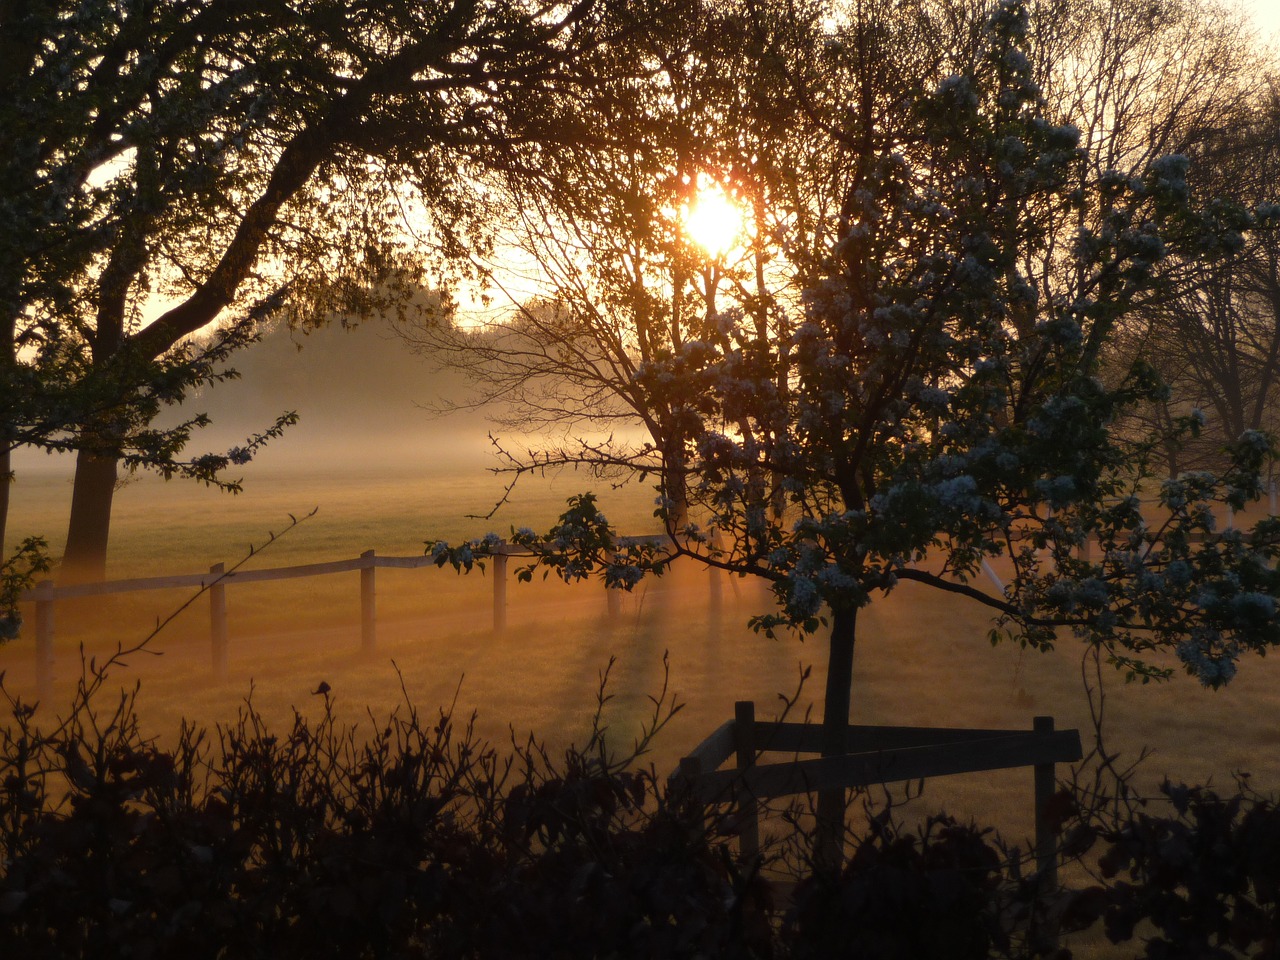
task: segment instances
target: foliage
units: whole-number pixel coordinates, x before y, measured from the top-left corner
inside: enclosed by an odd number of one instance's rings
[[[452,547],[443,541],[435,541],[429,548],[437,566],[451,565],[457,572],[468,572],[476,565],[483,569],[483,558],[510,550],[519,556],[531,556],[533,561],[516,569],[517,578],[524,583],[529,581],[541,566],[544,579],[552,573],[568,584],[595,576],[611,588],[629,590],[647,574],[660,575],[665,572],[670,556],[657,537],[618,537],[599,508],[594,495],[588,493],[572,496],[556,525],[547,533],[539,534],[530,528],[512,528],[510,538],[505,543],[493,532],[483,538]]]
[[[182,464],[176,454],[196,420],[170,432],[148,429],[157,405],[212,378],[222,357],[182,348],[183,339],[218,321],[233,320],[228,347],[251,340],[256,319],[279,313],[300,324],[373,313],[409,299],[429,257],[443,284],[465,275],[466,253],[487,248],[493,208],[481,183],[490,170],[537,175],[541,150],[584,135],[571,118],[574,95],[593,75],[592,52],[624,40],[651,11],[588,2],[558,9],[538,3],[394,3],[368,7],[314,0],[289,7],[198,2],[154,5],[96,1],[26,4],[7,14],[0,82],[0,121],[12,146],[0,160],[0,201],[9,227],[0,242],[0,380],[26,401],[3,405],[0,443],[66,446],[82,452],[67,552],[88,567],[102,566],[114,475],[102,462],[137,453],[133,464],[211,477],[212,458]]]
[[[426,718],[408,703],[365,734],[336,721],[327,685],[318,719],[297,713],[289,730],[268,731],[249,699],[236,722],[209,733],[184,726],[173,749],[165,751],[139,736],[132,693],[101,717],[90,709],[90,679],[67,718],[41,730],[34,708],[10,699],[11,720],[0,735],[0,843],[0,941],[27,956],[368,956],[543,956],[555,944],[569,956],[693,956],[701,945],[735,937],[727,871],[710,836],[697,830],[678,799],[664,799],[652,771],[630,770],[605,749],[599,718],[588,744],[556,761],[532,738],[504,759],[447,710]],[[662,696],[637,753],[676,707]]]
[[[1007,882],[1006,865],[987,832],[943,816],[929,817],[916,834],[895,823],[889,807],[870,818],[866,834],[855,838],[854,851],[836,883],[814,876],[800,883],[785,922],[795,941],[792,956],[799,958],[838,957],[893,960],[926,956],[963,960],[976,960],[1008,953],[1014,943],[998,914],[1001,882]]]
[[[292,414],[280,417],[274,427],[224,455],[183,461],[179,456],[195,430],[207,425],[209,419],[201,414],[164,429],[149,426],[165,408],[176,406],[193,389],[238,377],[236,370],[224,366],[233,353],[258,340],[257,314],[218,331],[201,343],[183,343],[159,359],[133,357],[109,368],[97,368],[62,345],[45,341],[30,354],[30,362],[15,366],[0,384],[0,402],[10,413],[7,450],[27,446],[53,453],[84,449],[97,453],[120,455],[127,470],[153,469],[167,476],[178,475],[235,491],[238,484],[221,476],[229,465],[246,462],[254,450],[294,421]],[[77,427],[92,419],[113,423],[112,436],[76,435]]]
[[[1119,426],[1124,414],[1164,389],[1141,358],[1119,377],[1102,380],[1102,360],[1128,317],[1163,294],[1173,260],[1211,260],[1239,247],[1242,232],[1270,224],[1276,210],[1191,202],[1185,157],[1160,157],[1138,175],[1080,176],[1090,152],[1074,127],[1050,119],[1034,71],[1033,34],[1024,4],[1001,4],[977,39],[968,68],[931,85],[896,88],[892,114],[851,113],[839,140],[860,159],[845,192],[840,240],[805,293],[805,317],[790,336],[733,343],[692,339],[639,368],[636,381],[680,414],[681,471],[695,514],[719,536],[672,528],[672,548],[733,572],[770,579],[779,609],[757,623],[813,630],[830,609],[841,647],[851,649],[854,612],[904,579],[956,593],[989,607],[1000,629],[1032,646],[1049,646],[1062,628],[1105,648],[1114,664],[1135,678],[1168,675],[1148,655],[1173,649],[1187,671],[1213,687],[1230,680],[1237,657],[1280,640],[1274,601],[1280,590],[1280,527],[1266,519],[1249,531],[1219,530],[1211,508],[1256,501],[1274,452],[1267,436],[1250,432],[1231,446],[1224,471],[1184,476],[1163,486],[1156,509],[1144,502],[1153,479],[1151,451],[1177,435],[1132,436]],[[991,557],[1006,557],[1015,570],[1002,594],[987,593],[972,581]],[[878,50],[874,21],[849,27],[864,59]],[[1063,221],[1077,224],[1069,244],[1058,233]],[[1085,559],[1080,548],[1095,540],[1099,555]]]
[[[615,756],[605,742],[603,682],[589,741],[557,758],[531,736],[502,755],[448,709],[424,716],[408,702],[364,731],[338,722],[327,683],[315,691],[324,701],[310,718],[298,710],[286,730],[269,730],[249,698],[236,721],[209,732],[185,725],[169,750],[141,737],[135,712],[136,687],[100,712],[103,667],[89,670],[67,716],[42,727],[42,711],[9,696],[6,723],[0,730],[0,944],[27,957],[127,956],[514,957],[754,957],[909,956],[908,947],[933,946],[937,957],[985,957],[985,946],[1019,942],[995,926],[997,889],[1007,867],[984,832],[941,818],[929,821],[918,838],[883,815],[837,884],[806,880],[791,900],[753,864],[737,864],[731,853],[734,818],[696,808],[636,761],[677,706],[662,692],[635,748]]]
[[[1273,953],[1278,930],[1276,857],[1280,814],[1272,802],[1259,798],[1250,803],[1244,795],[1220,797],[1212,790],[1165,783],[1161,789],[1172,805],[1172,816],[1142,816],[1111,835],[1112,846],[1100,862],[1106,877],[1128,876],[1114,884],[1106,917],[1108,935],[1114,940],[1127,939],[1140,919],[1150,919],[1163,935],[1147,940],[1147,956],[1210,956],[1225,953],[1224,946],[1244,951],[1256,946]]]
[[[47,552],[47,543],[40,537],[28,537],[20,544],[14,554],[0,563],[0,645],[17,638],[23,622],[18,607],[20,596],[35,584],[35,577],[50,570],[50,563]]]
[[[532,736],[504,752],[482,741],[452,707],[424,715],[408,701],[364,730],[337,720],[333,690],[321,683],[314,710],[298,710],[284,730],[269,729],[249,697],[235,721],[206,732],[185,724],[167,749],[140,735],[133,689],[102,708],[107,665],[90,667],[66,716],[42,723],[48,712],[7,695],[6,720],[0,728],[0,944],[26,957],[187,956],[703,958],[931,957],[965,959],[1038,956],[1025,919],[1038,907],[1020,855],[987,829],[935,815],[912,830],[867,798],[867,818],[852,836],[853,854],[837,876],[816,871],[805,827],[788,844],[766,844],[763,862],[739,863],[732,854],[737,822],[728,812],[698,809],[636,761],[678,706],[662,691],[635,747],[616,755],[606,741],[604,671],[593,728],[585,745],[555,756]],[[1091,858],[1098,882],[1065,892],[1054,915],[1064,933],[1097,928],[1148,958],[1275,955],[1280,810],[1242,783],[1234,795],[1165,783],[1164,799],[1109,813],[1087,803],[1088,791],[1068,788],[1054,800],[1065,856]],[[800,826],[799,809],[783,821]]]
[[[1092,864],[1097,883],[1071,891],[1061,916],[1064,930],[1086,929],[1100,922],[1111,943],[1125,943],[1141,937],[1143,950],[1133,955],[1154,960],[1247,956],[1274,957],[1280,940],[1280,879],[1276,867],[1280,853],[1280,812],[1274,800],[1255,793],[1242,774],[1233,793],[1221,794],[1207,787],[1163,782],[1160,798],[1140,801],[1121,815],[1086,817],[1072,828],[1078,844],[1075,856],[1097,845]]]

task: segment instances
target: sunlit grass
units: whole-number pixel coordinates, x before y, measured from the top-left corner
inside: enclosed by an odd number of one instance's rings
[[[211,675],[208,599],[198,597],[150,646],[159,656],[136,654],[112,674],[120,686],[142,681],[139,707],[145,729],[162,740],[173,735],[183,717],[208,726],[232,718],[247,696],[275,724],[321,708],[312,691],[324,680],[346,718],[370,725],[407,696],[425,711],[457,699],[460,716],[477,710],[481,734],[497,741],[534,732],[558,746],[586,735],[601,672],[615,655],[606,718],[616,745],[629,746],[663,682],[663,652],[670,651],[671,685],[685,707],[658,739],[650,759],[664,775],[701,739],[732,715],[734,700],[753,699],[760,717],[774,716],[796,689],[801,669],[813,667],[792,716],[820,715],[826,648],[823,638],[770,640],[745,629],[748,615],[769,609],[769,597],[758,582],[725,580],[723,616],[711,618],[707,574],[688,567],[626,596],[618,619],[607,619],[604,591],[596,585],[509,584],[509,629],[499,637],[491,632],[491,576],[431,569],[377,571],[378,647],[372,658],[360,654],[359,574],[229,587],[230,673],[225,679]],[[369,548],[388,555],[418,555],[435,536],[453,539],[551,521],[570,492],[601,486],[573,476],[526,492],[495,521],[477,521],[463,514],[490,506],[502,484],[478,471],[474,475],[374,476],[264,475],[238,499],[178,484],[139,483],[123,489],[114,535],[113,577],[193,572],[241,557],[247,546],[317,505],[320,512],[250,562],[259,567],[350,558]],[[860,615],[853,696],[855,722],[1029,729],[1034,715],[1053,714],[1060,728],[1079,727],[1088,750],[1092,741],[1090,714],[1081,678],[1079,641],[1065,636],[1050,654],[989,645],[985,610],[906,582]],[[1229,687],[1215,693],[1182,676],[1166,684],[1127,687],[1115,674],[1105,674],[1108,746],[1126,761],[1151,748],[1137,785],[1151,795],[1163,776],[1230,787],[1233,772],[1247,770],[1260,791],[1280,787],[1280,733],[1276,660],[1250,658]],[[53,711],[68,700],[77,673],[79,647],[101,660],[118,644],[133,644],[191,595],[175,589],[59,605],[56,677]],[[1014,843],[1030,835],[1031,770],[937,779],[902,814],[909,820],[940,809],[996,827]],[[69,487],[51,487],[15,498],[19,528],[61,525]],[[7,688],[26,697],[34,695],[34,657],[30,634],[0,650]],[[628,533],[652,524],[650,495],[639,489],[612,494],[601,491],[607,513]],[[1108,956],[1106,949],[1075,944],[1078,956]]]

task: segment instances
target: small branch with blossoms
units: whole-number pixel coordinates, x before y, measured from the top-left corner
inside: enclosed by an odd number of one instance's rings
[[[468,573],[474,566],[483,570],[486,557],[517,556],[530,558],[530,562],[516,569],[517,580],[528,583],[540,568],[544,579],[554,574],[568,584],[595,577],[603,581],[606,587],[629,591],[646,576],[663,574],[680,551],[668,536],[624,537],[616,535],[604,514],[599,511],[594,495],[586,493],[570,497],[566,510],[547,533],[540,534],[527,527],[513,528],[507,540],[492,532],[482,538],[454,546],[442,541],[433,542],[427,551],[438,567],[451,566],[459,573]]]

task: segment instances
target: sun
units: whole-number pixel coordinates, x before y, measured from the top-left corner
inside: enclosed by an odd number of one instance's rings
[[[742,210],[718,183],[699,184],[697,194],[684,219],[684,225],[687,236],[713,258],[722,257],[737,244],[744,230],[744,216]]]

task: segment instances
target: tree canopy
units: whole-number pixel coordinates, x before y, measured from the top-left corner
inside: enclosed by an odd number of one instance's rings
[[[284,312],[296,322],[385,306],[381,281],[432,264],[435,284],[457,278],[463,252],[483,248],[498,211],[480,186],[490,170],[537,176],[543,152],[590,135],[575,120],[574,101],[592,82],[605,50],[612,70],[625,70],[625,41],[654,11],[638,5],[442,2],[363,6],[317,0],[296,4],[198,0],[170,4],[54,1],[4,5],[0,121],[8,138],[0,178],[7,230],[0,242],[0,312],[3,316],[4,449],[21,443],[80,450],[67,557],[101,574],[118,455],[129,465],[174,465],[187,434],[171,431],[162,443],[147,427],[158,404],[211,376],[225,356],[184,352],[183,339],[214,321],[232,322],[229,347],[250,339],[258,317]]]
[[[822,129],[841,164],[834,242],[805,271],[800,313],[766,337],[690,336],[636,367],[636,384],[674,412],[678,431],[658,448],[678,447],[679,478],[692,521],[663,502],[670,538],[665,548],[621,547],[589,499],[576,500],[556,530],[515,536],[566,579],[599,573],[621,588],[679,555],[772,583],[778,607],[755,621],[763,629],[832,627],[824,715],[826,754],[843,751],[858,610],[904,581],[915,581],[987,606],[1001,635],[1040,648],[1073,631],[1133,678],[1167,677],[1166,651],[1208,686],[1229,682],[1239,657],[1279,642],[1280,520],[1265,517],[1248,530],[1220,528],[1213,512],[1257,500],[1274,447],[1265,434],[1248,431],[1230,446],[1223,469],[1166,479],[1153,463],[1153,451],[1194,431],[1194,420],[1135,436],[1125,415],[1166,391],[1153,366],[1138,357],[1117,375],[1105,365],[1127,323],[1179,290],[1188,264],[1209,264],[1237,254],[1251,231],[1274,228],[1280,209],[1195,196],[1186,155],[1152,155],[1127,171],[1098,162],[1098,143],[1051,109],[1039,78],[1031,4],[1005,0],[961,44],[912,73],[877,69],[894,60],[898,5],[867,6],[830,30],[827,54],[853,63],[843,111]],[[983,563],[996,557],[1013,567],[1004,591],[992,592],[975,581]],[[843,801],[820,797],[820,819],[841,823]],[[441,563],[460,556],[438,546]],[[672,489],[660,464],[660,490]]]

